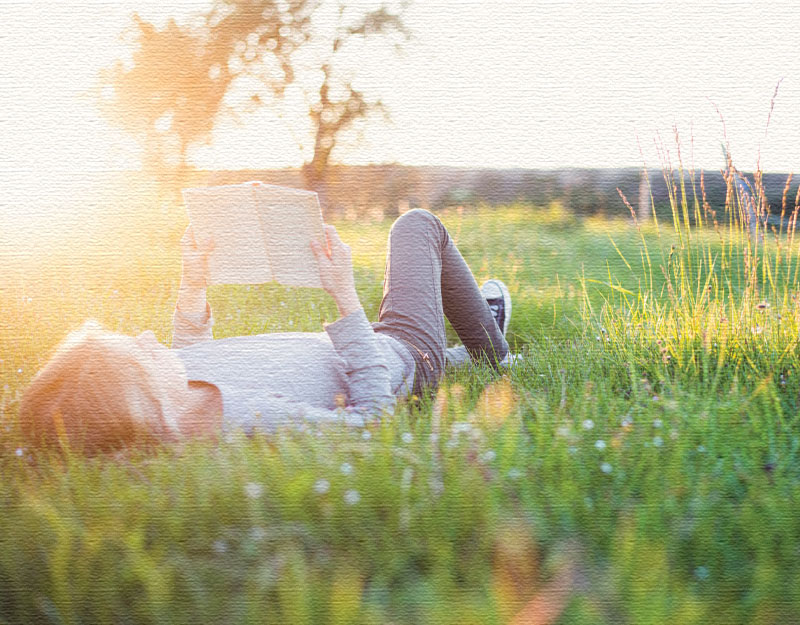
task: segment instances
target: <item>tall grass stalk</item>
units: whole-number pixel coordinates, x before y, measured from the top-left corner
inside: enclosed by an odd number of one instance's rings
[[[604,330],[608,350],[615,351],[622,362],[636,362],[641,371],[665,383],[681,380],[700,381],[716,389],[721,376],[735,376],[737,372],[764,375],[778,373],[797,364],[795,350],[800,322],[800,283],[798,272],[800,250],[795,239],[800,189],[791,207],[786,204],[792,176],[788,176],[782,197],[780,217],[771,215],[761,170],[748,178],[734,167],[730,154],[726,153],[726,168],[721,172],[727,184],[724,204],[720,211],[713,210],[706,199],[704,172],[697,181],[693,165],[687,172],[682,159],[680,137],[674,130],[678,158],[676,168],[663,142],[657,143],[668,198],[672,230],[660,228],[655,203],[651,192],[651,213],[655,222],[650,236],[646,236],[635,211],[620,189],[618,193],[630,212],[640,243],[642,270],[635,290],[623,288],[620,279],[608,273],[608,292],[600,308],[591,304],[585,278],[583,284],[585,326]],[[660,258],[660,280],[653,275],[653,257]],[[631,265],[612,239],[616,251],[630,271]],[[765,360],[765,354],[774,352],[776,357]]]

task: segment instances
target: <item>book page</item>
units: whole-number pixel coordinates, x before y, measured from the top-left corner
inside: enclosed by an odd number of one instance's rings
[[[263,184],[256,187],[257,204],[274,279],[282,284],[291,286],[322,287],[316,259],[310,247],[310,241],[317,240],[323,247],[326,245],[319,202],[316,192]]]
[[[259,217],[257,213],[254,191],[257,183],[246,183],[234,185],[200,188],[182,189],[183,197],[196,239],[200,245],[213,238],[214,248],[209,257],[210,284],[255,284],[268,282],[273,279],[266,251]]]

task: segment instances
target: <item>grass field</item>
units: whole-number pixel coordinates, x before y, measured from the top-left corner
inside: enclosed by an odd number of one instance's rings
[[[800,610],[800,441],[798,437],[800,293],[798,251],[791,229],[748,238],[734,200],[717,227],[688,188],[687,200],[674,198],[675,223],[639,224],[623,221],[575,221],[559,206],[488,208],[443,216],[479,281],[498,276],[510,286],[515,305],[508,338],[526,359],[503,376],[481,369],[449,373],[437,395],[364,432],[333,428],[163,449],[158,454],[102,459],[33,455],[16,436],[16,408],[21,391],[61,337],[88,316],[127,334],[150,328],[167,343],[179,272],[177,223],[171,243],[107,255],[97,251],[10,270],[0,290],[0,428],[0,623],[383,623],[506,624],[527,605],[545,622],[577,624],[736,623],[795,623]],[[295,330],[318,331],[337,315],[325,294],[267,286],[212,288],[217,336]],[[340,234],[354,249],[357,284],[369,318],[377,316],[388,224],[341,224]]]

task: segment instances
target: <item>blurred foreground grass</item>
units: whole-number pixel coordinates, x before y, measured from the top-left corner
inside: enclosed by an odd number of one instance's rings
[[[155,455],[93,460],[32,456],[16,438],[16,407],[22,389],[64,334],[89,316],[126,334],[151,329],[167,343],[179,272],[177,237],[160,246],[119,247],[112,253],[77,254],[11,270],[0,287],[0,428],[0,622],[105,623],[506,623],[530,601],[543,623],[549,609],[564,623],[793,623],[800,612],[800,474],[797,276],[785,264],[798,260],[792,239],[779,232],[754,252],[733,227],[725,233],[686,224],[668,231],[624,221],[573,221],[555,205],[547,209],[519,206],[444,216],[478,281],[497,276],[509,284],[514,301],[509,340],[527,359],[502,377],[482,369],[449,373],[439,393],[418,409],[404,408],[377,428],[357,432],[330,428],[166,449]],[[218,336],[276,331],[316,331],[337,315],[325,294],[265,285],[216,287],[210,293]],[[354,251],[358,288],[369,317],[377,316],[388,224],[359,225],[336,224]]]

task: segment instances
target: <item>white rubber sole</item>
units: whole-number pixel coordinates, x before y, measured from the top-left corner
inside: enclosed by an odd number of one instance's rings
[[[490,279],[483,283],[480,288],[482,295],[487,299],[495,299],[498,297],[503,297],[505,314],[504,321],[504,326],[501,330],[504,337],[506,336],[512,309],[511,296],[505,284],[501,281],[497,279]]]

